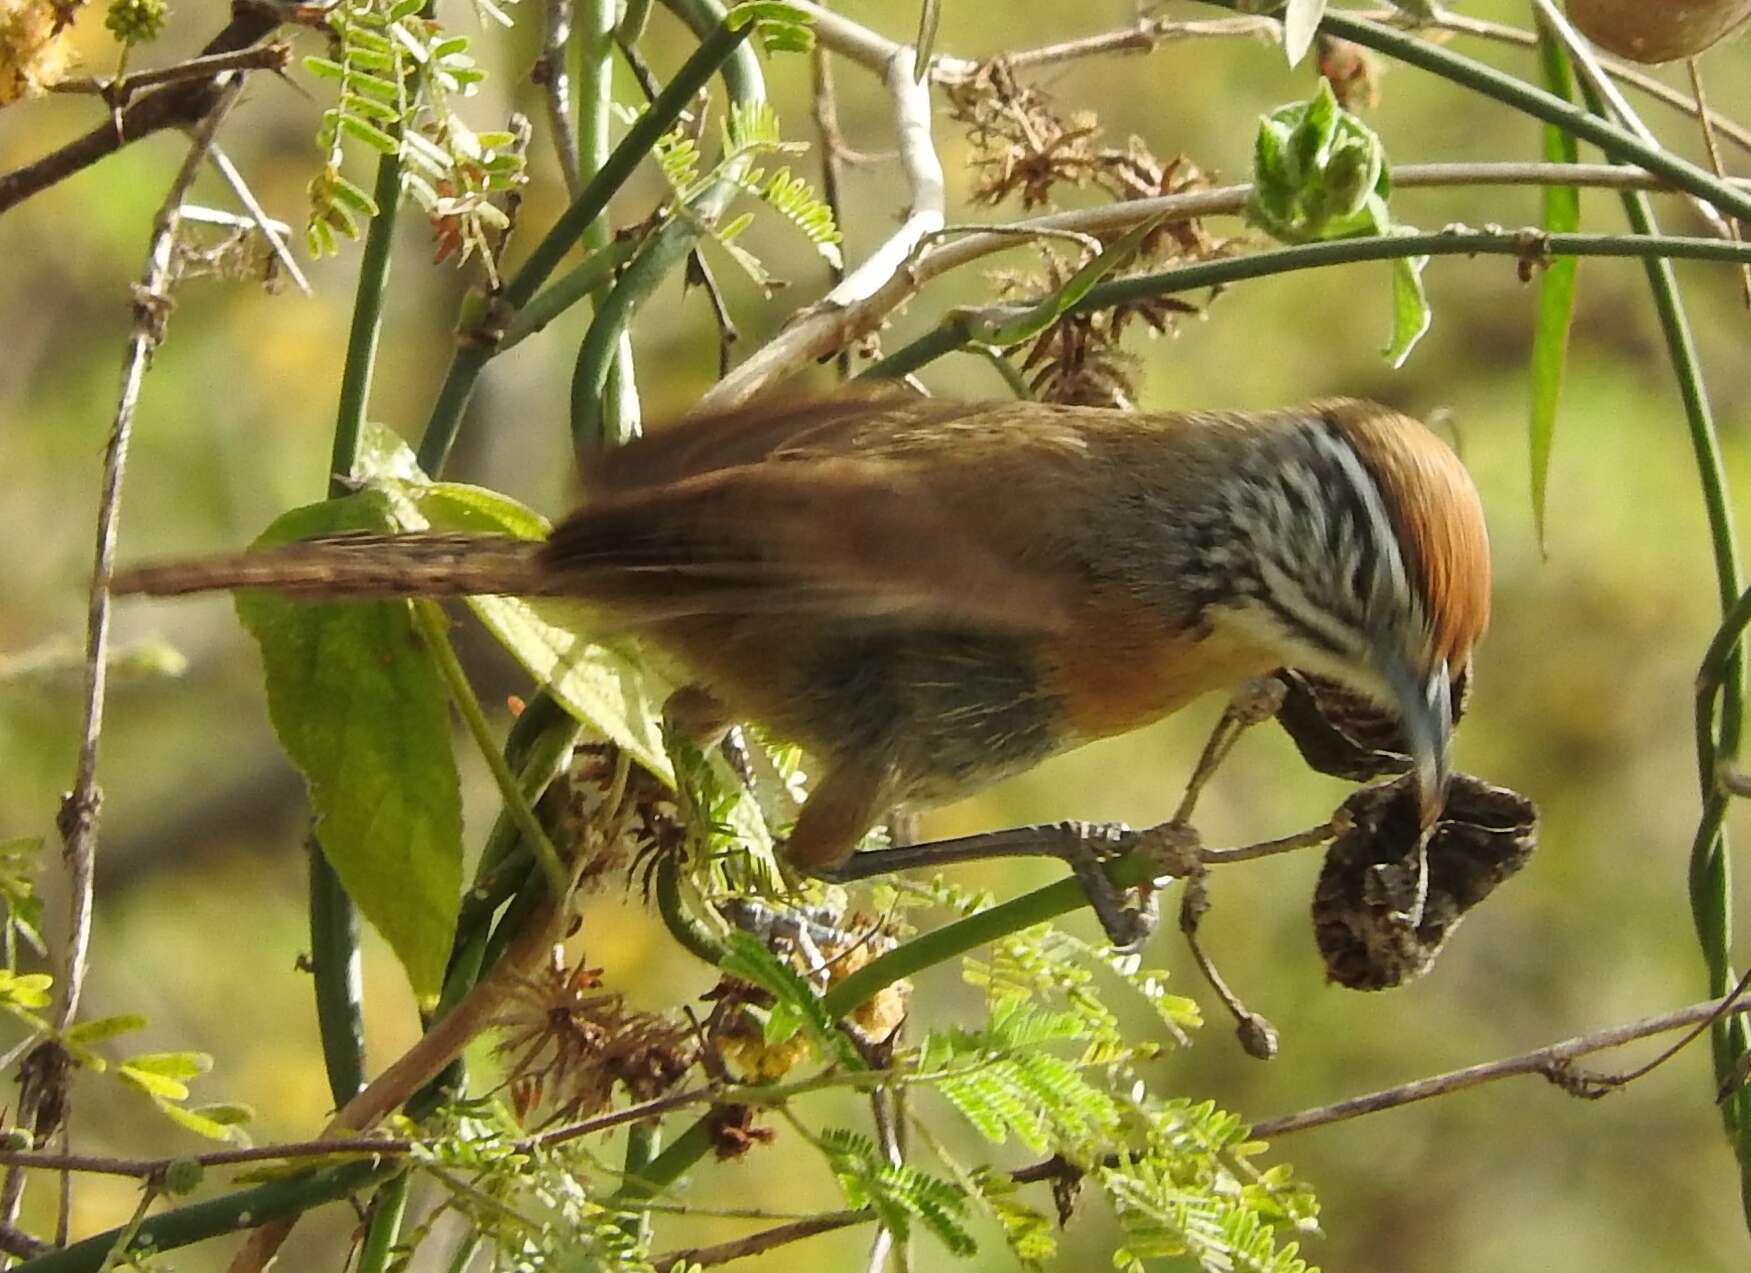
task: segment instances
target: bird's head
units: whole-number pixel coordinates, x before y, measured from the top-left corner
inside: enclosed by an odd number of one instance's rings
[[[1381,406],[1354,400],[1333,400],[1284,413],[1250,451],[1236,481],[1223,484],[1224,519],[1246,550],[1229,556],[1246,567],[1232,575],[1227,612],[1291,664],[1345,683],[1398,713],[1418,777],[1425,826],[1441,811],[1448,772],[1452,682],[1465,671],[1489,618],[1491,572],[1487,534],[1477,490],[1456,455],[1423,424]]]

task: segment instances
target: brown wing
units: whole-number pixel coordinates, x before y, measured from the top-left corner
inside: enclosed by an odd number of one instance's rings
[[[691,416],[660,428],[606,454],[586,476],[587,488],[598,497],[662,486],[692,477],[797,454],[821,455],[853,451],[884,432],[976,411],[967,404],[922,398],[888,389],[843,391],[831,397],[763,398],[723,412]]]
[[[588,503],[555,529],[541,561],[557,582],[546,591],[573,592],[617,607],[631,624],[707,615],[929,613],[960,622],[1048,632],[1067,627],[1069,598],[1062,572],[1029,557],[1030,543],[1016,532],[1050,493],[1018,486],[1019,475],[1036,471],[1021,458],[1038,447],[1056,418],[1049,408],[990,407],[909,398],[855,397],[757,404],[653,432],[609,457],[593,476]]]

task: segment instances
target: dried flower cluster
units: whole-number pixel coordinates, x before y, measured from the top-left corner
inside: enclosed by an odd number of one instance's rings
[[[63,79],[73,58],[70,24],[72,11],[48,0],[0,0],[0,108],[22,98],[38,95]]]
[[[966,126],[974,151],[970,166],[978,176],[970,198],[993,207],[1014,194],[1026,210],[1050,204],[1058,186],[1099,189],[1114,200],[1143,199],[1184,192],[1208,184],[1202,171],[1183,154],[1163,162],[1134,135],[1122,146],[1102,145],[1102,128],[1093,113],[1057,114],[1047,93],[1017,81],[1005,64],[996,61],[948,91],[952,112]],[[1120,348],[1123,332],[1133,320],[1140,320],[1155,334],[1170,333],[1179,315],[1201,312],[1195,304],[1173,297],[1154,297],[1093,312],[1064,315],[1030,343],[1021,361],[1031,392],[1042,401],[1129,407],[1134,397],[1137,359]],[[1228,244],[1211,238],[1196,220],[1163,223],[1144,239],[1136,255],[1137,269],[1152,268],[1171,260],[1198,260],[1221,254]],[[995,281],[1002,296],[1033,298],[1062,287],[1084,262],[1070,262],[1050,247],[1042,249],[1044,274],[998,273]]]
[[[586,1118],[607,1108],[617,1082],[634,1101],[651,1099],[670,1089],[692,1065],[697,1053],[687,1025],[660,1014],[629,1011],[620,993],[601,991],[601,970],[582,964],[566,968],[560,947],[555,947],[549,967],[517,988],[504,1015],[496,1023],[507,1032],[497,1051],[508,1060],[508,1085],[514,1111],[525,1122],[538,1107],[546,1107],[549,1121]]]

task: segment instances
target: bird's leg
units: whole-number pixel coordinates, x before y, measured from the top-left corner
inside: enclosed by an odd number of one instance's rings
[[[987,859],[1026,856],[1050,856],[1066,861],[1113,945],[1128,949],[1138,945],[1152,933],[1157,919],[1152,889],[1146,889],[1143,905],[1127,906],[1123,890],[1109,878],[1105,865],[1116,857],[1142,851],[1155,857],[1151,878],[1184,877],[1200,872],[1196,836],[1173,822],[1139,831],[1116,823],[1064,822],[1014,828],[921,844],[864,850],[839,861],[812,866],[809,873],[831,882],[844,883],[920,867],[934,868]]]
[[[1272,675],[1248,680],[1237,687],[1206,743],[1187,785],[1185,793],[1172,822],[1186,824],[1206,783],[1226,758],[1242,733],[1247,729],[1273,717],[1281,707],[1286,693],[1286,687]]]

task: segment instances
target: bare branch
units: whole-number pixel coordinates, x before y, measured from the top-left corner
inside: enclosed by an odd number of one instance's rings
[[[1243,15],[1235,17],[1175,22],[1164,18],[1141,18],[1129,27],[1004,55],[1001,60],[1009,69],[1027,69],[1090,57],[1118,53],[1150,53],[1164,43],[1192,39],[1247,37],[1261,39],[1273,44],[1280,42],[1281,23],[1275,17]],[[945,69],[937,72],[939,82],[951,82]]]
[[[912,194],[912,206],[901,228],[830,291],[822,303],[841,307],[863,300],[895,274],[925,237],[940,230],[945,225],[946,197],[943,171],[931,137],[931,108],[929,84],[914,80],[912,50],[904,46],[897,51],[885,70],[886,85],[893,101],[902,167]]]
[[[1725,167],[1716,129],[1709,111],[1699,60],[1692,56],[1686,62],[1700,129],[1713,173],[1725,181],[1729,176]],[[1751,264],[1740,267],[1741,296],[1747,308],[1751,310]],[[1737,218],[1726,217],[1727,235],[1735,242],[1742,242],[1741,225]]]
[[[104,458],[92,576],[89,584],[83,715],[74,786],[63,798],[57,819],[69,881],[69,920],[52,1020],[56,1032],[65,1031],[76,1019],[86,973],[92,922],[96,852],[102,793],[96,778],[109,666],[109,579],[113,569],[122,490],[136,408],[150,357],[162,340],[171,303],[170,292],[180,208],[243,81],[235,78],[219,95],[203,121],[157,213],[144,265],[133,295],[134,321],[124,356],[122,384]],[[34,1067],[20,1094],[21,1121],[34,1124],[38,1138],[63,1130],[66,1101],[67,1066],[65,1062]],[[14,1166],[0,1188],[0,1215],[7,1226],[15,1219],[24,1188],[24,1175]],[[53,1109],[54,1129],[44,1129],[40,1112]]]
[[[744,1237],[708,1246],[681,1249],[652,1256],[650,1261],[660,1273],[691,1265],[714,1266],[757,1255],[784,1245],[823,1233],[875,1220],[873,1209],[866,1209],[830,1212],[766,1229]]]
[[[885,319],[935,277],[990,254],[1020,245],[1031,235],[1116,235],[1148,219],[1163,218],[1165,223],[1242,212],[1252,191],[1247,184],[1107,204],[1019,221],[931,248],[908,260],[871,294],[843,308],[823,302],[803,311],[701,399],[696,410],[724,409],[744,401],[879,328]],[[1557,184],[1620,189],[1667,189],[1664,183],[1641,169],[1616,165],[1525,163],[1449,163],[1401,166],[1393,170],[1394,189],[1453,186]],[[1751,188],[1743,179],[1734,184]]]
[[[221,89],[241,72],[228,70],[198,79],[176,82],[152,90],[112,119],[30,164],[0,175],[0,213],[145,136],[165,128],[191,126],[205,118],[216,107]],[[202,50],[203,57],[245,50],[273,32],[281,22],[280,12],[264,0],[237,0],[231,20]]]
[[[216,76],[224,72],[263,69],[281,73],[289,66],[292,49],[287,41],[273,41],[227,52],[204,55],[165,67],[138,72],[115,79],[76,77],[60,81],[49,87],[51,92],[100,96],[115,106],[123,106],[137,93],[145,88]]]
[[[1568,1070],[1568,1063],[1579,1057],[1647,1037],[1709,1021],[1719,1014],[1751,1011],[1751,1003],[1729,996],[1692,1005],[1686,1008],[1578,1036],[1522,1054],[1429,1077],[1332,1104],[1254,1123],[1253,1134],[1268,1139],[1439,1096],[1516,1075],[1542,1074],[1572,1091],[1579,1086],[1583,1095],[1599,1095],[1623,1086],[1623,1081],[1580,1080]],[[1634,1071],[1627,1078],[1640,1076]]]
[[[568,196],[575,199],[582,187],[576,133],[571,114],[571,82],[567,58],[573,19],[573,0],[549,0],[544,28],[542,50],[531,72],[531,81],[542,88],[553,136],[554,144]]]

